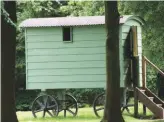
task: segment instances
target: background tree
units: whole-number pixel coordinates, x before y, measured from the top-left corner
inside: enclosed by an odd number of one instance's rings
[[[60,9],[63,13],[65,13],[70,16],[94,16],[98,15],[96,16],[104,15],[105,13],[104,2],[102,1],[69,1],[68,4],[61,6]]]
[[[106,45],[106,70],[107,74],[106,93],[106,97],[104,115],[103,122],[122,122],[124,121],[122,116],[121,113],[120,94],[120,74],[119,55],[119,19],[120,19],[117,6],[117,1],[105,1],[105,19],[107,36]]]
[[[15,51],[16,33],[16,29],[14,25],[14,24],[16,21],[16,5],[15,1],[4,1],[2,4],[1,13],[2,11],[1,18],[2,16],[1,23],[2,23],[1,30],[1,34],[2,38],[1,43],[1,66],[2,64],[1,73],[2,71],[1,78],[1,87],[2,91],[1,98],[1,112],[2,122],[18,122],[15,109],[15,93],[14,86],[15,82],[14,78],[15,62]]]

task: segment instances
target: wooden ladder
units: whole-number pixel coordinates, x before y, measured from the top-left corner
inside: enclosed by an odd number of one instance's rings
[[[149,60],[144,56],[142,58],[142,88],[135,87],[135,115],[136,117],[138,113],[138,101],[142,102],[144,106],[144,109],[143,109],[146,115],[146,107],[151,111],[153,112],[156,117],[160,119],[164,119],[164,102],[157,96],[148,89],[146,85],[146,66],[149,64],[150,65],[158,72],[163,76],[164,76],[164,72],[161,71],[163,70],[161,70]]]
[[[160,119],[164,119],[164,102],[153,93],[148,89],[146,88],[142,89],[144,88],[140,88],[136,87],[136,89],[137,99],[141,102],[151,111],[152,111],[152,114],[153,112],[155,116]]]

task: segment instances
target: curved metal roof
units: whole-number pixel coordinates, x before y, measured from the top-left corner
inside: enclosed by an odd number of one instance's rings
[[[77,17],[61,17],[45,18],[31,18],[23,21],[19,26],[20,27],[44,27],[65,26],[76,26],[93,25],[101,25],[105,24],[105,16],[81,16]],[[120,16],[120,24],[122,24],[126,22],[127,20],[132,19],[138,21],[142,24],[144,24],[144,22],[140,17],[131,15],[126,15],[124,16]]]

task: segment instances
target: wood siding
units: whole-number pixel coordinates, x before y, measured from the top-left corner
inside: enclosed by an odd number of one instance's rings
[[[105,50],[106,34],[104,25],[97,25],[93,26],[81,26],[73,27],[73,42],[64,43],[62,37],[62,27],[31,28],[27,28],[25,37],[26,41],[26,85],[27,89],[49,89],[72,88],[105,88],[106,82],[106,77]],[[130,21],[125,24],[120,25],[120,30],[119,34],[120,42],[119,46],[120,50],[120,60],[121,72],[120,87],[126,87],[125,80],[126,73],[125,71],[126,67],[126,63],[124,61],[123,51],[125,40],[131,25],[138,25],[138,49],[140,57],[140,66],[142,65],[141,60],[142,53],[141,32],[141,28],[138,22]],[[140,73],[142,77],[142,72],[141,67]]]
[[[62,39],[62,27],[46,28],[28,28],[26,35],[26,52],[27,58],[26,56],[27,70],[27,89],[44,89],[75,88],[104,88],[106,83],[105,55],[105,48],[106,34],[104,26],[82,26],[78,27],[73,27],[73,42],[64,43]]]

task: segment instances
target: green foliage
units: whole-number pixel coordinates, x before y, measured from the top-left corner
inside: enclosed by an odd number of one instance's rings
[[[59,9],[61,4],[55,1],[51,1],[50,0],[46,1],[17,1],[17,6],[18,4],[17,10],[18,8],[17,16],[19,20],[19,22],[25,19],[30,18],[46,17],[52,17],[63,16],[63,15],[60,11]]]
[[[69,5],[61,6],[60,10],[64,13],[68,14],[66,15],[75,16],[89,16],[104,15],[105,13],[104,6],[104,2],[102,1],[69,1],[68,4]]]
[[[11,25],[15,27],[16,27],[16,24],[10,19],[10,15],[9,14],[4,8],[4,3],[5,2],[1,1],[1,15],[4,16],[5,21]]]
[[[16,44],[16,62],[15,69],[16,67],[15,71],[16,87],[16,88],[20,87],[24,87],[25,85],[25,81],[26,77],[25,72],[26,71],[25,68],[25,47],[24,36],[24,32],[20,33],[22,32],[17,31]]]
[[[105,92],[105,90],[101,88],[97,89],[71,89],[67,91],[70,92],[74,97],[75,95],[75,97],[78,101],[80,103],[86,103],[90,105],[92,105],[94,100],[96,96],[104,92]]]
[[[19,111],[29,111],[31,107],[32,103],[37,96],[40,92],[39,90],[26,90],[24,91],[23,89],[22,91],[16,92],[15,97],[16,95],[16,110]]]

